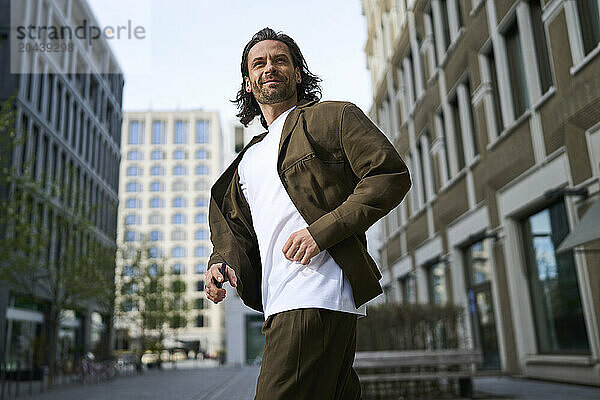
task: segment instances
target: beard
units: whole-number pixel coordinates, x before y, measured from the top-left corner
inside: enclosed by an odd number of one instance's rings
[[[251,83],[253,95],[259,104],[276,104],[287,100],[296,95],[296,85],[294,81],[283,76],[279,75],[269,77],[282,81],[272,87],[267,86],[263,83],[264,79],[260,79]]]

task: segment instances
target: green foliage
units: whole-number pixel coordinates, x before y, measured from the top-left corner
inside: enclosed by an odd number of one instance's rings
[[[121,306],[118,311],[121,318],[126,321],[128,320],[137,326],[141,333],[142,350],[150,350],[159,351],[163,350],[162,341],[169,328],[176,330],[187,326],[187,317],[188,305],[184,298],[186,285],[183,280],[166,274],[166,258],[152,256],[147,238],[138,243],[129,243],[121,249],[120,253],[128,271],[122,275],[122,282],[120,290]]]
[[[111,314],[114,302],[115,247],[103,242],[89,218],[96,209],[86,203],[86,192],[80,188],[75,168],[65,168],[62,172],[66,178],[58,182],[55,174],[52,182],[36,164],[35,154],[27,158],[27,132],[17,132],[15,128],[16,114],[13,97],[3,103],[0,109],[0,207],[3,211],[0,215],[0,280],[7,282],[13,291],[47,302],[46,321],[50,329],[50,337],[47,342],[50,361],[54,360],[62,310],[93,307],[104,314]],[[55,364],[50,362],[50,383],[54,375]],[[20,154],[26,159],[12,162],[15,154]],[[44,219],[44,212],[50,217]]]
[[[366,317],[357,320],[357,351],[398,350],[424,350],[453,349],[462,348],[465,342],[464,334],[465,330],[462,307],[454,305],[447,305],[443,306],[426,304],[391,304],[387,303],[368,308]]]

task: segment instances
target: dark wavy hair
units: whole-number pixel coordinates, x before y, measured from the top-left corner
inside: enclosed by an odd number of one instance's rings
[[[307,64],[296,42],[289,36],[281,32],[277,32],[267,27],[254,34],[252,38],[246,45],[243,51],[241,65],[242,81],[240,90],[237,93],[235,100],[230,101],[236,104],[239,112],[236,116],[240,118],[240,122],[246,127],[256,116],[260,115],[261,124],[267,129],[267,123],[254,96],[251,92],[246,92],[245,87],[244,77],[249,76],[248,63],[248,55],[251,48],[260,41],[267,40],[277,40],[286,44],[291,55],[294,68],[299,67],[301,76],[301,83],[297,84],[297,92],[298,100],[320,100],[322,94],[320,85],[321,79],[309,71]]]

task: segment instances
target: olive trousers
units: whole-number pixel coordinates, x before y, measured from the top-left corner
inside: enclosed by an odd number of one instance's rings
[[[353,367],[356,345],[356,333],[357,315],[344,312],[318,308],[302,308],[270,315],[264,323],[261,331],[265,336],[265,344],[260,372],[258,379],[255,400],[356,400],[361,398],[361,390],[358,377]]]

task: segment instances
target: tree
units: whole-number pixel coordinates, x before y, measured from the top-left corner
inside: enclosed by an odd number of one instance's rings
[[[125,265],[121,279],[120,292],[121,303],[118,311],[121,318],[134,324],[138,328],[140,357],[146,349],[159,353],[159,367],[161,363],[160,355],[164,349],[163,343],[169,328],[176,330],[187,325],[186,316],[187,306],[183,296],[185,292],[185,282],[176,279],[169,285],[170,278],[166,272],[166,259],[158,253],[158,249],[150,245],[145,237],[137,244],[128,244],[123,246],[120,253]]]
[[[17,167],[11,157],[15,150],[26,146],[27,132],[17,133],[15,129],[15,112],[12,98],[3,103],[0,113],[0,165],[2,169],[0,176],[0,185],[3,189],[0,206],[5,211],[0,214],[0,226],[5,234],[0,234],[0,280],[6,281],[13,290],[46,303],[45,321],[49,329],[49,340],[47,344],[49,367],[49,386],[52,385],[56,370],[56,356],[58,332],[63,311],[69,309],[88,309],[96,302],[110,298],[114,273],[114,260],[115,248],[109,244],[101,243],[89,218],[95,208],[85,203],[86,193],[80,186],[75,169],[69,169],[64,172],[68,178],[62,184],[56,181],[51,182],[46,175],[36,163],[35,155]],[[44,218],[44,213],[48,213],[48,218]]]

